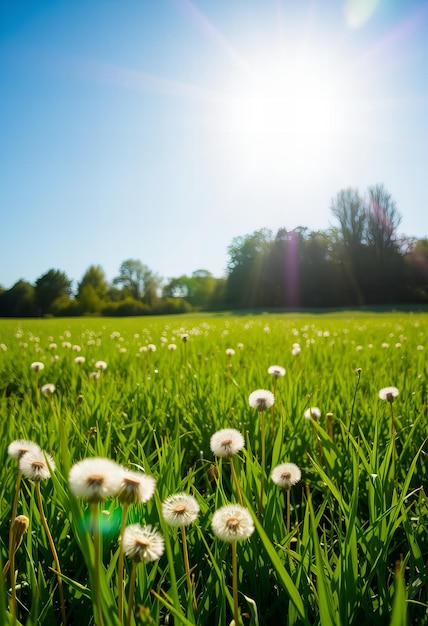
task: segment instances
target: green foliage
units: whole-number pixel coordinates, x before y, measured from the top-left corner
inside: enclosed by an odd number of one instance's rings
[[[146,503],[129,506],[127,523],[151,524],[163,533],[166,550],[158,562],[138,565],[133,624],[229,625],[233,615],[231,548],[214,537],[210,524],[214,510],[239,498],[229,459],[215,459],[210,449],[210,436],[220,428],[233,427],[243,433],[246,445],[233,461],[244,503],[253,516],[255,531],[248,540],[237,544],[239,606],[244,626],[404,625],[427,623],[428,592],[427,409],[427,316],[422,314],[366,314],[349,312],[341,315],[177,316],[160,317],[0,320],[0,456],[3,460],[0,487],[0,562],[7,562],[9,525],[17,475],[16,460],[7,455],[8,443],[19,438],[32,439],[55,458],[56,472],[40,485],[46,516],[59,556],[69,624],[100,624],[99,609],[105,626],[118,626],[118,539],[123,507],[113,498],[102,503],[102,552],[97,570],[89,504],[73,497],[68,486],[69,468],[81,458],[105,456],[130,469],[140,469],[156,478],[156,495]],[[16,554],[18,625],[61,624],[55,564],[41,520],[32,482],[23,478],[17,512],[28,517],[29,528]],[[188,588],[182,540],[178,529],[167,525],[161,514],[161,503],[168,495],[184,491],[195,496],[201,509],[197,522],[185,529],[195,598]],[[275,388],[275,412],[266,411],[266,474],[261,471],[261,415],[247,403],[252,390]],[[286,525],[287,497],[270,478],[272,468],[288,460],[301,468],[302,480],[290,489],[290,530]],[[8,603],[9,575],[0,587],[0,624],[13,624]],[[379,398],[379,389],[393,384],[400,392],[392,404]],[[287,375],[276,380],[266,371],[273,363],[285,366]],[[320,420],[304,419],[306,408],[320,407]],[[261,484],[265,485],[261,518],[256,514]],[[45,383],[56,385],[52,396],[39,393]],[[125,592],[129,587],[131,563],[125,562]],[[30,366],[40,360],[46,367],[37,373]],[[99,359],[107,362],[106,370],[95,370]],[[299,342],[300,352],[292,355],[293,344]]]

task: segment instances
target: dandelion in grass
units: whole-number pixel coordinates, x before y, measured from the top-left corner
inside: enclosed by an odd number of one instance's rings
[[[241,433],[237,429],[226,428],[218,431],[211,436],[210,445],[211,450],[215,456],[226,457],[231,457],[238,453],[245,445],[245,440]]]
[[[41,393],[47,396],[51,396],[55,391],[55,385],[51,383],[45,383],[41,388]]]
[[[236,542],[248,539],[254,531],[254,523],[250,512],[242,506],[237,504],[230,504],[222,507],[215,511],[213,516],[211,525],[214,535],[218,538],[231,544],[232,554],[233,603],[234,609],[234,619],[236,625],[241,624],[238,601],[238,571]]]
[[[39,452],[40,448],[38,444],[30,440],[20,439],[11,442],[8,447],[7,451],[9,456],[19,460],[25,453],[30,452]]]
[[[136,472],[128,470],[124,470],[122,476],[121,484],[118,494],[118,500],[125,504],[145,503],[153,496],[156,485],[156,481],[153,477],[141,472]]]
[[[274,396],[276,395],[278,378],[285,376],[286,372],[285,368],[281,366],[277,365],[273,365],[268,368],[268,372],[274,379],[274,385],[273,392]],[[271,433],[273,437],[275,430],[275,402],[271,408]]]
[[[188,592],[193,599],[193,604],[196,611],[197,606],[195,592],[192,582],[190,565],[187,544],[186,530],[185,527],[195,522],[198,517],[200,509],[198,502],[192,495],[184,493],[177,493],[169,496],[162,504],[162,515],[166,523],[171,526],[179,527],[182,540],[183,555]]]
[[[393,405],[394,400],[399,394],[399,390],[395,387],[391,386],[380,389],[379,394],[379,398],[388,402],[390,406],[391,416],[391,437],[393,438],[395,434],[395,427]]]
[[[10,606],[13,618],[15,619],[17,606],[16,601],[16,578],[15,555],[22,541],[23,536],[28,529],[29,521],[28,516],[20,515],[12,519],[10,529],[8,551],[9,557],[3,568],[2,574],[2,578],[5,582],[8,571],[10,571],[10,580],[11,584],[10,591]]]
[[[260,414],[260,420],[261,424],[260,429],[261,451],[261,468],[260,491],[258,511],[258,517],[260,517],[262,511],[263,503],[265,472],[265,411],[274,405],[275,398],[272,392],[264,389],[260,389],[251,393],[249,397],[249,403],[251,407],[257,409]]]
[[[273,365],[268,368],[268,373],[274,377],[274,379],[285,376],[286,372],[285,368],[281,366],[277,365]]]
[[[43,362],[36,361],[32,363],[31,364],[31,369],[37,373],[43,370],[44,368],[45,367]]]
[[[39,449],[39,450],[28,451],[19,458],[19,467],[23,476],[36,482],[44,481],[50,478],[50,472],[55,470],[55,463],[52,457],[48,454]]]
[[[7,452],[10,457],[18,460],[18,469],[15,486],[15,491],[11,515],[11,523],[9,531],[8,551],[10,568],[11,605],[12,615],[16,615],[16,583],[14,557],[14,537],[13,522],[16,518],[17,510],[22,474],[19,464],[20,459],[27,453],[32,452],[40,453],[40,448],[36,442],[24,439],[12,441],[8,446]]]
[[[169,345],[168,343],[168,350],[171,351],[176,351],[177,347],[178,346],[174,343],[170,343]]]
[[[101,373],[100,375],[100,371],[94,371],[89,374],[89,378],[92,380],[99,380]]]
[[[69,473],[68,480],[70,488],[73,494],[90,502],[91,506],[91,523],[94,547],[94,575],[95,579],[94,590],[94,602],[98,616],[99,623],[103,624],[100,583],[101,551],[101,538],[99,508],[99,503],[110,497],[116,496],[120,490],[122,481],[123,469],[114,462],[106,458],[93,457],[82,460],[73,465]]]
[[[44,363],[43,363],[39,361],[34,361],[36,362],[31,363],[31,368],[35,373],[35,385],[36,401],[36,405],[38,409],[40,406],[40,391],[38,381],[39,377],[39,373],[45,368]]]
[[[290,497],[291,487],[295,486],[301,479],[301,470],[295,463],[286,462],[274,467],[271,473],[271,478],[274,483],[283,489],[285,502],[285,524],[287,535],[290,531],[291,502]]]
[[[69,485],[72,492],[75,496],[85,499],[92,503],[97,503],[118,494],[122,486],[123,470],[114,461],[104,458],[93,457],[82,460],[73,465],[69,473]]]
[[[98,360],[95,364],[95,368],[98,370],[103,371],[107,369],[107,364],[106,362],[102,360]]]
[[[136,568],[139,563],[149,563],[157,560],[164,554],[164,540],[162,535],[156,529],[149,525],[143,526],[137,523],[127,526],[123,538],[123,549],[125,554],[132,562],[132,568],[129,583],[127,620],[126,621],[127,626],[131,625],[134,600],[136,577]]]
[[[226,355],[230,357],[234,356],[235,354],[235,350],[231,348],[227,348],[229,349],[226,349]]]
[[[124,560],[124,547],[123,538],[126,526],[128,509],[130,504],[144,503],[151,499],[154,493],[156,485],[156,481],[153,477],[141,472],[135,472],[121,468],[122,472],[121,481],[117,498],[122,504],[122,518],[119,536],[118,578],[118,604],[119,620],[122,621],[123,617],[123,595],[124,587],[123,582]]]
[[[83,356],[77,356],[74,358],[74,362],[79,365],[82,365],[85,361],[85,357]]]
[[[229,458],[232,476],[235,484],[240,504],[243,503],[241,490],[234,463],[234,456],[245,447],[245,440],[241,433],[237,429],[226,428],[218,431],[211,436],[210,443],[211,452],[216,456]]]
[[[309,407],[304,413],[304,415],[305,419],[310,420],[312,419],[317,420],[319,419],[321,415],[321,410],[317,407]]]
[[[264,412],[274,404],[274,394],[270,391],[264,389],[260,389],[251,393],[249,397],[249,404],[252,408],[256,408],[259,412]]]
[[[66,615],[61,573],[61,569],[59,559],[53,538],[51,534],[44,510],[41,493],[40,483],[49,479],[52,472],[54,472],[56,467],[54,459],[47,453],[39,449],[26,452],[19,458],[19,467],[23,476],[33,481],[35,486],[37,503],[39,510],[41,521],[46,534],[56,567],[58,587],[62,616],[62,622],[66,625]]]
[[[399,390],[395,387],[384,387],[386,388],[382,388],[379,392],[379,397],[381,400],[385,400],[391,403],[393,402],[395,397],[399,396]]]
[[[156,352],[156,345],[155,345],[151,343],[150,342],[147,346],[147,350],[150,352]]]

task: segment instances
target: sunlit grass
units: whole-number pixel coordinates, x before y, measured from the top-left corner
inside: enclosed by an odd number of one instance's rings
[[[16,605],[17,624],[63,624],[58,585],[61,579],[67,624],[161,624],[228,625],[234,617],[245,625],[296,624],[427,624],[428,549],[427,460],[427,316],[423,314],[348,314],[339,315],[196,316],[113,319],[0,320],[0,387],[2,479],[0,483],[1,567],[7,563],[11,552],[10,523],[18,514],[28,518],[28,529],[13,557],[13,576],[5,566],[0,596],[0,624],[12,624]],[[79,460],[94,457],[107,458],[128,469],[150,475],[157,481],[154,497],[129,505],[114,496],[93,503],[71,493],[68,472]],[[16,507],[17,466],[6,450],[17,439],[32,440],[53,457],[57,469],[43,485],[43,517],[32,480],[22,481]],[[161,532],[165,549],[157,561],[138,564],[124,557],[118,541],[124,533],[124,521]],[[242,505],[250,514],[256,530],[248,539],[233,542],[233,551],[213,534],[211,523],[215,511],[233,502]],[[174,529],[162,516],[162,505],[172,494],[190,494],[199,505],[199,515],[191,525]],[[222,429],[235,429],[244,436],[235,457],[217,458],[210,447],[212,435]],[[271,478],[272,469],[285,463],[294,463],[301,471],[301,479],[284,492]],[[275,391],[274,411],[257,411],[248,403],[251,392],[261,389]],[[392,401],[380,399],[379,390],[393,386],[400,392]],[[287,373],[278,380],[267,371],[273,365],[284,367]],[[320,418],[303,417],[312,406],[320,408]],[[47,383],[56,387],[47,393],[39,393]],[[36,372],[30,365],[36,361],[45,365]]]

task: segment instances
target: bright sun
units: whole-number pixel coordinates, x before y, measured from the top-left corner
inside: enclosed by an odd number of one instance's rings
[[[296,177],[304,178],[311,167],[326,168],[328,155],[339,149],[344,132],[350,129],[351,119],[350,102],[351,90],[349,77],[338,59],[312,49],[286,58],[273,55],[269,58],[263,57],[262,63],[254,66],[233,85],[231,97],[226,108],[224,121],[229,133],[229,145],[232,159],[238,160],[242,168],[252,163],[254,168],[259,159],[269,159],[275,172],[281,164],[294,168]]]

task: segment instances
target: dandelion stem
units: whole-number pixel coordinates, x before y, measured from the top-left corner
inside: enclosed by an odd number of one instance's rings
[[[128,602],[127,616],[126,625],[131,626],[131,619],[134,600],[135,587],[136,581],[136,574],[137,562],[133,561],[130,579],[129,583]]]
[[[265,469],[265,415],[264,411],[260,411],[261,423],[261,470],[260,489],[260,493],[258,511],[257,516],[260,517],[262,512],[263,502],[264,489]]]
[[[239,482],[238,479],[234,463],[234,456],[231,456],[230,459],[231,472],[235,485],[237,492],[238,500],[240,505],[243,506],[243,500]]]
[[[357,377],[357,382],[355,388],[352,405],[350,418],[348,430],[349,434],[352,434],[351,430],[354,410],[357,392],[359,387],[361,375],[361,370],[359,367],[356,371]],[[349,447],[349,436],[348,438],[347,445],[347,450]]]
[[[92,528],[93,530],[94,554],[94,583],[95,587],[94,592],[95,596],[94,601],[99,620],[98,621],[99,626],[104,626],[103,616],[101,603],[100,582],[100,559],[101,551],[100,540],[101,538],[99,524],[99,512],[98,502],[91,503]]]
[[[271,432],[272,436],[274,436],[275,430],[275,410],[276,404],[274,403],[271,408]],[[273,393],[276,398],[277,379],[278,380],[276,376],[274,378],[274,386]]]
[[[239,626],[241,623],[239,610],[238,599],[238,582],[237,559],[237,551],[236,540],[231,542],[232,554],[232,575],[233,579],[232,582],[233,592],[233,596],[234,616],[235,626]]]
[[[8,549],[9,555],[10,579],[11,589],[10,606],[13,619],[16,620],[16,590],[15,567],[15,550],[13,544],[13,525],[16,517],[18,501],[22,476],[21,472],[18,468],[15,490],[15,494],[12,509],[9,537]]]
[[[62,619],[63,626],[67,626],[64,595],[61,574],[61,569],[59,560],[55,545],[48,524],[44,511],[41,494],[40,485],[40,481],[35,481],[36,491],[36,496],[42,524],[44,528],[51,550],[55,562],[60,600]]]
[[[185,526],[181,526],[180,529],[182,539],[183,551],[183,555],[186,575],[187,585],[189,594],[191,594],[193,598],[193,605],[195,610],[197,610],[197,603],[195,595],[195,591],[192,582],[190,572],[190,568],[188,552],[186,535]]]
[[[127,514],[129,506],[126,502],[125,504],[124,502],[122,510],[122,518],[119,539],[119,546],[118,569],[118,616],[121,624],[123,620],[123,606],[124,584],[124,559],[123,536],[125,531],[127,519]]]

